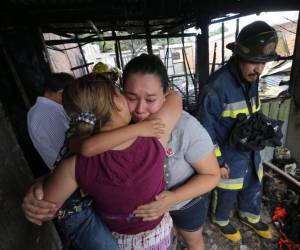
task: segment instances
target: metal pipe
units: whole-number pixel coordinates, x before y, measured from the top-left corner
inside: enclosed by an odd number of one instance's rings
[[[279,168],[273,164],[269,162],[265,161],[263,161],[263,164],[267,166],[273,170],[280,174],[291,182],[299,188],[300,188],[300,182],[298,181],[294,178],[288,174],[283,171]]]

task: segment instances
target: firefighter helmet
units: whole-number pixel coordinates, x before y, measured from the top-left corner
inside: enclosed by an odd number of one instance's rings
[[[278,56],[276,52],[276,49],[278,41],[278,35],[274,28],[270,26],[266,23],[262,21],[256,21],[244,27],[239,34],[235,43],[231,43],[226,46],[228,49],[232,50],[234,54],[246,61],[257,63],[264,63],[275,60]]]

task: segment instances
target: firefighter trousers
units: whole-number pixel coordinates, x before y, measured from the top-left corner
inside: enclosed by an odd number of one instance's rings
[[[240,217],[246,217],[250,222],[255,223],[260,220],[260,214],[262,195],[262,184],[259,180],[257,175],[254,170],[252,166],[249,166],[246,176],[245,175],[242,189],[236,190],[229,190],[218,188],[215,189],[213,195],[213,221],[219,225],[223,226],[228,224],[231,210],[233,209],[236,203]]]

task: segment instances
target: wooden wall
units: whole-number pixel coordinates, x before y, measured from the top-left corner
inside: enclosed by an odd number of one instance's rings
[[[0,101],[0,186],[0,250],[56,250],[61,249],[58,235],[51,222],[44,225],[42,227],[36,226],[26,221],[21,208],[21,204],[25,193],[33,181],[32,174],[23,155],[22,151],[16,139],[10,123],[3,110],[2,104]]]
[[[282,129],[283,137],[282,142],[283,146],[285,146],[288,126],[288,121],[290,109],[291,98],[277,98],[279,99],[275,99],[262,102],[262,106],[261,108],[263,113],[267,116],[272,119],[281,121],[283,122]],[[266,147],[262,152],[261,150],[261,155],[263,160],[268,161],[272,159],[273,157],[274,148],[270,147]]]
[[[291,149],[292,156],[293,156],[298,164],[300,164],[300,108],[296,108],[295,104],[296,103],[292,102],[291,107],[291,113],[289,119],[288,131],[287,135],[286,144],[289,149]]]

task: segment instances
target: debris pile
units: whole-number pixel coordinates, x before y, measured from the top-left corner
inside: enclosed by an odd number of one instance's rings
[[[276,247],[280,250],[300,250],[300,244],[300,198],[299,188],[296,188],[288,179],[284,178],[278,173],[269,170],[265,175],[264,186],[264,203],[272,213],[272,220],[276,229],[279,233],[278,246]],[[298,178],[298,168],[296,164],[290,156],[289,150],[283,148],[275,150],[273,162],[287,173]],[[294,164],[295,168],[290,169],[291,164]]]
[[[288,174],[292,176],[299,181],[300,181],[300,169],[297,165],[295,161],[291,156],[291,153],[289,149],[284,147],[278,147],[280,148],[275,148],[274,152],[274,156],[272,162],[275,165],[281,169]]]

